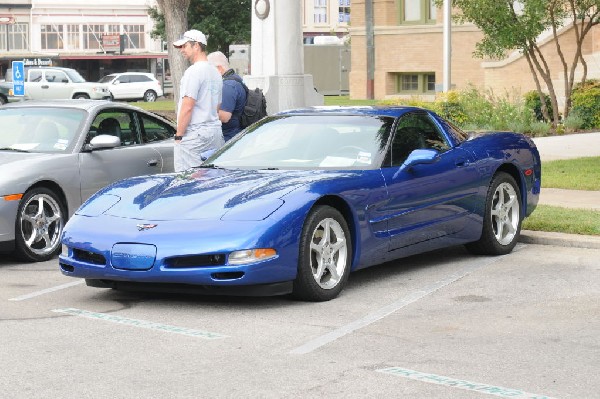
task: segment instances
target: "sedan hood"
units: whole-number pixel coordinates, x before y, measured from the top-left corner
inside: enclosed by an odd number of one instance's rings
[[[259,220],[266,218],[283,204],[282,197],[299,187],[318,180],[332,178],[332,173],[313,171],[291,171],[287,170],[263,171],[197,169],[177,174],[146,176],[142,178],[133,178],[116,183],[91,198],[77,213],[82,215],[95,216],[102,213],[117,217],[145,220],[179,220],[202,219]]]

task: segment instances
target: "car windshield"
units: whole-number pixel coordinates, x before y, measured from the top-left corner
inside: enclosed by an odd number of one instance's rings
[[[55,153],[65,153],[74,145],[80,126],[84,120],[86,115],[85,111],[77,109],[42,107],[21,107],[17,108],[0,108],[0,125],[2,129],[0,136],[0,151],[7,151]]]
[[[301,168],[320,169],[373,169],[379,167],[381,154],[384,150],[394,118],[363,115],[313,115],[288,115],[269,117],[256,124],[241,136],[224,147],[208,159],[204,164],[224,168],[257,169],[297,169]]]
[[[70,69],[65,69],[65,71],[71,80],[75,83],[82,83],[87,81],[75,70],[71,69]]]
[[[102,83],[110,83],[115,77],[115,75],[106,75],[97,82]]]

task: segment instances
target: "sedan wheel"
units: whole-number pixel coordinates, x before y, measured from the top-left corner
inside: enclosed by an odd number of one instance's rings
[[[487,195],[483,225],[482,235],[479,241],[466,246],[471,252],[479,254],[500,255],[509,253],[514,248],[520,235],[521,223],[521,198],[519,188],[513,177],[503,172],[501,172],[494,176]]]
[[[16,223],[16,254],[20,259],[28,261],[44,261],[49,259],[55,255],[60,250],[60,238],[64,224],[64,214],[62,205],[54,192],[44,188],[35,188],[25,194],[19,207]]]
[[[337,210],[328,206],[317,206],[308,216],[301,236],[298,276],[294,282],[293,295],[299,299],[311,301],[325,301],[330,300],[338,296],[347,281],[350,270],[350,262],[352,250],[350,235],[345,219]]]
[[[144,101],[149,102],[155,102],[157,99],[157,95],[154,91],[150,90],[147,90],[144,94]]]

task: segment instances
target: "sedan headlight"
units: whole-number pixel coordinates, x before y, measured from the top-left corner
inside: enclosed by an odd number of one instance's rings
[[[275,258],[277,254],[276,250],[271,248],[260,248],[256,249],[235,251],[229,254],[228,261],[228,265],[239,265],[257,262]]]

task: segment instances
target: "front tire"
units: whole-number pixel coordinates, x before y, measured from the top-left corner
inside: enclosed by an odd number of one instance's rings
[[[465,245],[470,252],[477,254],[492,255],[502,255],[510,253],[515,246],[520,235],[521,225],[522,221],[521,216],[521,200],[520,189],[513,177],[504,172],[499,172],[493,178],[488,190],[485,207],[483,223],[483,228],[481,237],[478,241]]]
[[[72,98],[77,99],[90,99],[90,97],[86,94],[77,94]]]
[[[297,299],[317,302],[330,300],[338,296],[346,284],[350,271],[352,252],[351,236],[346,222],[340,212],[329,206],[317,206],[309,213],[303,228],[300,243],[298,274],[293,283],[293,290],[292,295]]]
[[[47,188],[38,187],[26,192],[22,199],[18,209],[15,230],[15,254],[20,260],[38,262],[49,260],[60,251],[60,239],[65,220],[64,207],[56,194]]]

